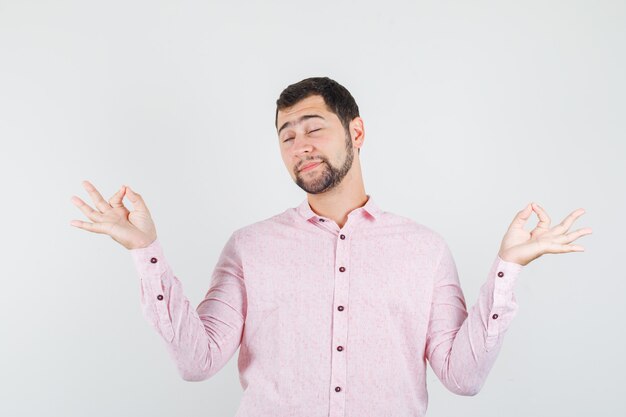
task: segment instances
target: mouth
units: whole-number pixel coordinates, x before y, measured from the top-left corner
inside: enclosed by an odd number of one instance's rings
[[[314,168],[323,162],[320,161],[318,162],[316,162],[305,165],[304,167],[300,169],[300,172],[302,172],[310,170]]]

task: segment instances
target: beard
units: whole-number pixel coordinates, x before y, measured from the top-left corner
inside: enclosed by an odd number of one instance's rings
[[[348,173],[352,165],[354,157],[354,150],[352,146],[351,138],[348,132],[346,132],[346,153],[343,163],[338,167],[333,166],[326,158],[322,157],[318,158],[321,162],[318,166],[314,168],[317,172],[311,176],[306,172],[296,172],[296,183],[301,189],[310,194],[318,194],[329,191],[338,185]]]

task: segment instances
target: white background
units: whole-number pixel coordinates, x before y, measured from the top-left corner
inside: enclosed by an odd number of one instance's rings
[[[524,268],[515,289],[520,309],[487,382],[476,397],[459,397],[445,390],[429,368],[430,416],[614,416],[625,414],[625,292],[624,253],[626,101],[626,3],[622,1],[528,1],[240,2],[143,0],[107,1],[0,1],[0,149],[2,285],[0,295],[0,416],[234,416],[241,394],[235,356],[216,376],[202,383],[180,379],[161,339],[140,314],[139,282],[128,251],[109,238],[69,226],[70,219],[86,219],[69,199],[75,194],[92,204],[80,181],[90,179],[107,199],[123,184],[131,185],[149,204],[167,257],[192,304],[202,300],[220,250],[233,230],[298,205],[306,195],[290,178],[280,157],[274,124],[275,101],[284,87],[309,76],[330,76],[350,90],[360,107],[367,135],[361,154],[366,190],[384,210],[407,216],[443,234],[453,251],[469,308],[473,304],[512,217],[531,200],[545,206],[555,225],[578,206],[588,210],[571,228],[592,227],[594,234],[579,239],[586,252],[542,256]]]

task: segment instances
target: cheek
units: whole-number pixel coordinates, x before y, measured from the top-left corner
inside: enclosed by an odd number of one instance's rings
[[[293,158],[286,153],[285,152],[281,152],[281,158],[283,163],[287,169],[291,171],[293,168]]]
[[[291,152],[290,148],[286,146],[285,147],[281,147],[280,152],[282,160],[286,163],[290,160],[293,159],[293,152]]]
[[[345,159],[347,152],[345,148],[346,147],[341,147],[335,151],[335,161],[340,162],[338,161],[342,161]]]

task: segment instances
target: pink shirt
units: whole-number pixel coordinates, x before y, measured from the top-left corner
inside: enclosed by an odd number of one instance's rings
[[[426,360],[447,389],[459,395],[474,395],[480,390],[498,354],[505,333],[518,308],[513,292],[514,282],[523,265],[505,261],[496,255],[475,305],[468,312],[452,254],[441,235],[415,221],[380,209],[370,197],[365,205],[350,212],[344,227],[313,212],[306,199],[297,207],[234,231],[222,250],[203,301],[195,309],[184,295],[182,284],[167,261],[158,239],[146,248],[130,250],[141,281],[141,301],[145,317],[162,337],[183,380],[200,381],[215,375],[229,360],[239,347],[238,364],[243,395],[236,417],[349,417],[386,416],[409,417],[425,416],[427,407]]]

